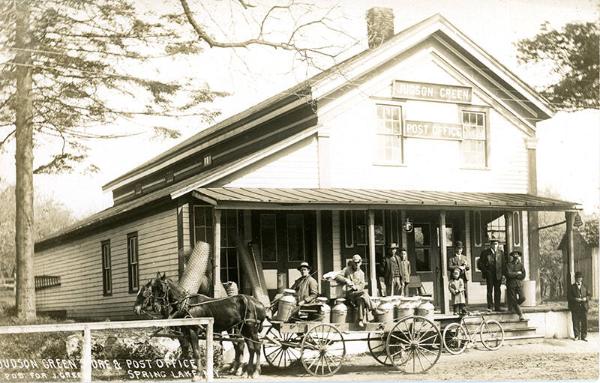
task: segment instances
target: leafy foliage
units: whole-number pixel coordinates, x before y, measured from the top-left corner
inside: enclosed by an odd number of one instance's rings
[[[561,31],[551,30],[549,23],[545,22],[541,27],[541,32],[531,39],[523,39],[517,43],[519,61],[523,63],[531,61],[535,63],[546,63],[551,65],[553,73],[558,76],[558,81],[547,86],[542,92],[545,97],[561,109],[600,108],[600,73],[600,52],[599,48],[600,32],[598,25],[591,22],[566,24]]]
[[[551,298],[562,297],[564,292],[563,257],[562,251],[557,249],[565,233],[566,226],[563,224],[543,229],[539,231],[540,281],[540,288],[542,297]],[[566,220],[563,212],[539,212],[539,226],[541,227]]]
[[[0,190],[0,274],[11,275],[14,269],[15,261],[15,191],[13,185]],[[75,220],[70,211],[61,204],[49,198],[40,198],[34,202],[35,219],[34,232],[34,239],[37,240],[45,237],[75,222]]]
[[[15,46],[15,11],[13,2],[1,2],[0,7],[0,45],[6,48],[0,54],[3,61],[0,65],[0,149],[15,136],[16,68],[20,65],[31,66],[33,81],[32,97],[33,107],[34,141],[35,145],[52,145],[56,147],[55,154],[39,163],[35,173],[54,173],[73,170],[73,166],[85,160],[88,148],[85,142],[92,139],[120,137],[134,132],[113,132],[107,125],[122,117],[145,116],[160,116],[175,112],[189,100],[195,100],[194,106],[187,106],[187,115],[197,116],[200,121],[212,121],[216,113],[201,108],[203,104],[211,103],[222,92],[213,92],[207,84],[196,86],[192,79],[186,78],[167,79],[143,74],[153,62],[196,53],[201,50],[192,35],[186,36],[181,27],[144,9],[140,5],[128,0],[75,1],[71,0],[29,0],[31,43],[25,49]],[[21,53],[31,54],[32,64],[21,64],[17,57]],[[175,137],[179,134],[172,131],[162,136]]]
[[[586,241],[588,245],[597,247],[599,244],[599,221],[597,217],[593,216],[589,219],[584,221],[584,225],[580,229],[581,234]]]

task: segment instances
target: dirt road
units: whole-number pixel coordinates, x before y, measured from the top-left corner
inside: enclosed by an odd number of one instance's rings
[[[531,380],[597,380],[599,375],[599,340],[598,333],[591,333],[588,342],[568,340],[564,339],[559,340],[549,339],[537,344],[519,345],[506,345],[497,351],[487,351],[474,348],[466,350],[464,354],[455,356],[444,353],[434,367],[425,374],[415,375],[404,374],[379,365],[369,355],[351,356],[344,363],[342,369],[332,378],[314,378],[305,374],[302,368],[290,368],[286,371],[278,370],[264,366],[260,381],[309,381],[324,380],[335,381],[398,380],[402,381],[445,380],[503,381],[512,380],[518,381]],[[240,381],[234,378],[230,381]]]

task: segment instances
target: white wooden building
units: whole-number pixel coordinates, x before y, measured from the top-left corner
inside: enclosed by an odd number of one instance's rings
[[[554,113],[542,97],[439,14],[395,34],[389,30],[380,33],[391,37],[338,65],[200,133],[104,186],[113,193],[114,206],[36,244],[35,271],[40,280],[56,277],[37,293],[38,311],[64,311],[72,317],[117,318],[130,317],[132,304],[139,285],[160,271],[176,279],[183,269],[185,255],[195,241],[207,241],[213,245],[215,282],[230,280],[246,284],[240,272],[235,245],[236,235],[261,253],[267,286],[274,292],[280,283],[293,283],[298,263],[305,260],[316,266],[318,275],[343,268],[346,259],[357,253],[363,256],[373,295],[378,264],[393,241],[408,249],[413,273],[421,279],[441,312],[448,310],[446,261],[456,241],[462,241],[473,266],[490,237],[498,238],[507,250],[521,249],[528,277],[535,280],[538,268],[537,210],[563,210],[571,226],[577,205],[536,195],[536,124]],[[477,271],[471,267],[470,301],[485,302],[485,288]],[[384,9],[375,9],[370,17],[394,17]],[[413,225],[412,232],[402,229],[407,220]],[[376,22],[369,25],[390,25]]]

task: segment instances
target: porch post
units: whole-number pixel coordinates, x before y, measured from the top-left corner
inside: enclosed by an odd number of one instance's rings
[[[465,226],[465,239],[464,237],[465,254],[468,263],[470,267],[470,271],[465,271],[468,275],[468,280],[473,282],[473,277],[474,271],[476,266],[471,264],[472,263],[471,259],[471,232],[470,215],[470,211],[466,210],[464,218]],[[468,291],[467,294],[468,296]]]
[[[574,242],[573,229],[575,217],[575,212],[565,212],[566,224],[567,246],[567,278],[564,291],[566,292],[568,288],[575,280],[574,276],[575,270],[574,272],[575,265],[574,260],[575,256],[574,251]]]
[[[214,232],[213,245],[214,250],[213,261],[213,281],[214,297],[218,297],[220,290],[215,286],[219,286],[221,284],[220,277],[220,266],[221,244],[221,210],[214,208],[213,211]]]
[[[377,296],[376,264],[375,238],[374,211],[370,210],[368,212],[368,232],[369,254],[369,263],[370,267],[369,278],[369,294],[373,297]]]
[[[447,284],[448,286],[447,263],[447,254],[446,231],[446,211],[440,211],[439,220],[439,231],[440,245],[441,267],[441,279],[442,285],[439,291],[441,292],[440,296],[442,304],[442,313],[447,313],[450,311],[448,295],[446,292]],[[434,277],[434,283],[436,283],[435,279],[438,279]]]
[[[513,216],[512,212],[508,212],[504,214],[506,228],[505,226],[506,232],[506,245],[505,249],[506,253],[506,257],[509,253],[513,251],[513,245],[514,241],[513,234]]]
[[[317,271],[317,279],[319,291],[321,291],[321,282],[322,278],[321,277],[323,273],[323,269],[322,238],[322,226],[321,213],[320,209],[315,211],[316,221],[316,249],[317,263],[316,267]]]

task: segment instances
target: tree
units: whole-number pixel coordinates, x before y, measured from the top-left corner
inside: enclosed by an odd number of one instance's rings
[[[15,205],[15,186],[7,186],[5,187],[0,187],[0,275],[11,276],[15,268],[15,216],[16,212]],[[34,240],[39,240],[74,223],[75,219],[70,210],[58,202],[51,198],[43,198],[37,197],[34,201]]]
[[[186,1],[173,5],[162,1],[159,13],[143,9],[144,4],[125,0],[13,0],[0,3],[0,69],[0,151],[11,141],[16,140],[16,212],[15,225],[17,268],[17,306],[19,316],[26,319],[35,318],[35,300],[33,280],[33,174],[66,171],[71,171],[86,159],[86,140],[118,137],[133,133],[111,131],[110,124],[123,117],[148,116],[194,117],[199,122],[212,121],[217,114],[206,105],[224,93],[214,91],[206,84],[187,78],[168,79],[142,75],[136,72],[152,61],[183,55],[197,54],[207,47],[239,48],[260,45],[298,52],[308,62],[320,51],[328,58],[337,58],[330,45],[313,48],[299,47],[296,38],[313,26],[327,26],[327,14],[311,19],[313,6],[293,1],[271,6],[259,20],[248,16],[247,21],[259,25],[259,36],[253,40],[241,41],[230,46],[209,41],[212,34],[195,19]],[[45,160],[38,156],[34,167],[33,146],[57,145],[58,150]],[[268,32],[271,19],[276,19],[293,30],[286,36],[278,30],[279,41]],[[155,126],[154,131],[161,136],[176,137],[180,132],[169,127]],[[243,0],[231,1],[243,13],[254,7]],[[286,15],[294,21],[286,24],[281,18]],[[205,37],[198,39],[199,30],[205,31]],[[95,167],[91,163],[88,168],[93,171]],[[200,2],[202,8],[207,2]]]
[[[545,22],[541,27],[541,31],[533,38],[520,40],[517,44],[517,54],[520,63],[543,63],[549,65],[556,81],[546,86],[541,93],[551,102],[561,109],[600,108],[600,84],[599,75],[600,67],[599,62],[600,52],[599,48],[600,32],[597,23],[567,23],[561,31],[551,30],[549,23]]]

